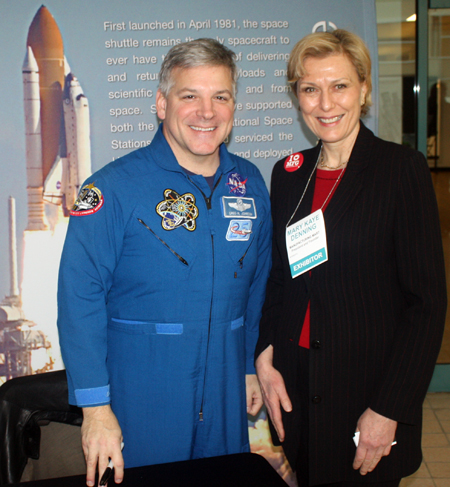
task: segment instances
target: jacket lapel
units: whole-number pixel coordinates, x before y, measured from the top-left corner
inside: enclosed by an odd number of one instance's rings
[[[294,191],[295,196],[295,200],[292,201],[292,217],[290,225],[306,217],[311,211],[314,193],[315,181],[315,172],[314,168],[320,153],[320,143],[314,149],[306,153],[305,160],[297,175],[295,186],[298,190]],[[306,272],[296,278],[298,279],[302,278],[304,280],[308,293],[310,286],[310,272]],[[301,199],[301,203],[295,212],[295,210]],[[303,192],[304,193],[303,200],[302,198]],[[308,185],[309,178],[310,180]]]
[[[360,121],[360,130],[349,160],[347,168],[344,175],[326,209],[324,214],[326,221],[327,232],[335,227],[344,214],[349,209],[364,186],[364,172],[368,165],[372,163],[373,147],[376,136]],[[315,174],[314,174],[306,191],[302,202],[291,223],[293,223],[307,216],[311,211],[314,194],[315,182]],[[300,191],[298,197],[300,199],[308,180],[315,165],[320,151],[320,143],[315,151],[311,151],[311,155],[305,162],[303,170],[298,174]],[[305,272],[302,277],[308,290],[310,289],[310,272]]]
[[[353,149],[344,175],[326,209],[324,214],[326,218],[327,229],[334,228],[345,213],[350,207],[359,193],[363,189],[364,183],[364,171],[371,162],[371,157],[373,153],[372,147],[375,140],[373,133],[360,121],[360,130]]]

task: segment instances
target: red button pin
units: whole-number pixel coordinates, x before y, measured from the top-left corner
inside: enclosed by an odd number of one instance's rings
[[[289,172],[293,172],[299,169],[303,163],[304,159],[304,157],[302,153],[298,152],[299,153],[292,154],[285,160],[284,165],[285,170]]]

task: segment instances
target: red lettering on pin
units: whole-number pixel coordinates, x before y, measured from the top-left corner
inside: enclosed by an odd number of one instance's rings
[[[292,154],[285,160],[284,165],[284,167],[287,172],[293,172],[299,169],[303,163],[304,159],[303,153],[299,152],[297,153]]]

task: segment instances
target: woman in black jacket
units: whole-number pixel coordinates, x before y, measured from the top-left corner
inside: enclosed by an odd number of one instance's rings
[[[308,35],[295,46],[290,56],[288,74],[306,124],[321,141],[316,147],[292,155],[278,162],[273,171],[271,192],[274,229],[273,260],[256,353],[257,372],[273,426],[273,436],[283,442],[285,452],[298,477],[299,485],[358,485],[397,486],[401,478],[411,474],[420,466],[422,405],[433,371],[442,338],[446,307],[446,288],[441,236],[436,201],[428,167],[421,153],[377,138],[360,120],[371,104],[371,63],[367,47],[358,36],[343,30]]]

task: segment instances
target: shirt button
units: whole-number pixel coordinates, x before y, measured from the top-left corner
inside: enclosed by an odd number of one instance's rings
[[[322,399],[321,396],[320,396],[317,395],[312,398],[312,402],[315,404],[319,404],[320,403]]]
[[[311,348],[316,349],[320,349],[322,346],[320,341],[318,340],[313,340],[311,343]]]

